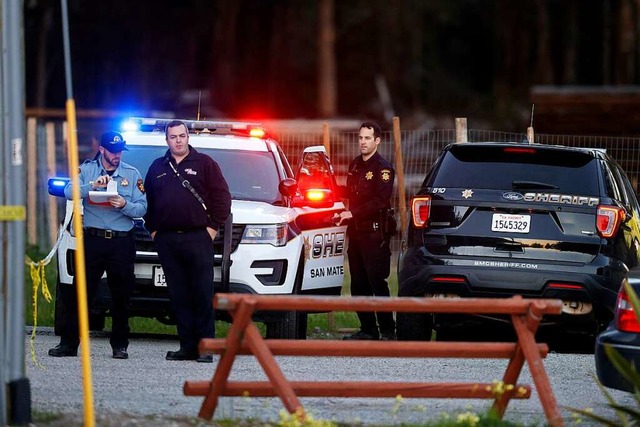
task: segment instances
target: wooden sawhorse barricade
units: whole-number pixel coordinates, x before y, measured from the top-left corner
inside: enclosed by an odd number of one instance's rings
[[[298,296],[262,296],[242,294],[217,294],[214,299],[214,307],[229,311],[234,320],[225,339],[203,339],[199,346],[200,354],[221,354],[212,381],[185,381],[184,395],[205,397],[198,416],[211,421],[220,396],[280,397],[286,409],[302,418],[307,416],[297,397],[397,397],[452,398],[479,398],[494,399],[493,410],[502,418],[510,399],[531,397],[530,386],[515,384],[526,360],[549,425],[562,427],[563,421],[542,361],[548,352],[548,345],[535,343],[535,333],[544,314],[560,314],[562,307],[561,300],[541,299],[524,299],[518,296],[506,299],[444,299]],[[330,340],[264,340],[252,319],[253,312],[262,310],[319,312],[328,311],[372,311],[489,314],[509,315],[517,335],[517,343],[465,342],[354,341]],[[280,355],[298,356],[403,357],[506,358],[509,362],[502,378],[505,385],[515,385],[501,394],[496,394],[491,383],[342,382],[287,381],[274,356]],[[237,354],[253,354],[266,374],[268,381],[229,381],[229,374]]]

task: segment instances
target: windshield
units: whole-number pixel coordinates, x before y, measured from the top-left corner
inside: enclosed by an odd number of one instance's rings
[[[217,150],[202,148],[196,148],[199,152],[209,155],[218,163],[228,184],[232,198],[238,200],[262,201],[271,204],[279,204],[283,200],[278,190],[280,178],[272,154],[268,152],[260,152],[237,150]],[[155,159],[164,155],[167,150],[167,146],[128,146],[129,150],[124,153],[123,161],[136,167],[144,178],[150,165]]]

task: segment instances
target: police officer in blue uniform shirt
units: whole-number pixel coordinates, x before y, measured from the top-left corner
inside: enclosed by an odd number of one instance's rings
[[[83,217],[87,294],[89,303],[94,299],[102,276],[106,272],[108,285],[111,295],[111,304],[112,330],[110,340],[114,359],[128,359],[129,316],[128,309],[129,299],[135,283],[134,268],[135,251],[134,232],[134,218],[141,218],[146,212],[147,204],[142,177],[137,169],[121,160],[123,152],[127,150],[125,141],[119,132],[109,131],[102,135],[99,150],[94,159],[85,161],[79,168],[79,188],[83,206]],[[59,286],[67,317],[62,330],[60,344],[49,350],[49,355],[55,357],[76,356],[79,343],[79,331],[75,277],[73,286],[63,284]],[[107,188],[110,181],[116,182],[117,194],[103,200],[90,197],[90,191],[101,191]],[[64,189],[66,198],[73,199],[71,181]]]
[[[198,356],[198,344],[202,338],[213,338],[215,334],[213,299],[214,250],[212,243],[220,227],[230,214],[231,197],[227,183],[218,164],[209,156],[199,152],[189,144],[189,131],[184,123],[176,120],[168,123],[165,129],[166,142],[169,148],[163,157],[156,159],[150,167],[145,178],[149,208],[145,218],[145,226],[154,240],[165,276],[180,341],[180,348],[176,351],[167,351],[166,360],[195,360],[206,363],[212,362],[211,355]]]
[[[339,224],[346,221],[348,225],[347,231],[349,239],[348,248],[348,256],[351,281],[351,296],[362,296],[390,297],[390,291],[386,280],[390,273],[390,233],[386,222],[389,217],[395,172],[391,164],[376,151],[380,143],[381,130],[378,124],[371,122],[366,122],[361,125],[359,132],[359,146],[361,154],[352,161],[348,169],[347,188],[348,209],[335,216],[334,220]],[[391,312],[357,312],[361,326],[359,331],[343,338],[347,340],[395,340],[395,321]]]

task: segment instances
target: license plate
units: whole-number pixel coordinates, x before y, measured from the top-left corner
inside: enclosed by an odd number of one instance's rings
[[[530,228],[530,215],[499,214],[493,214],[491,228],[492,231],[514,233],[528,233]]]
[[[154,286],[159,287],[166,287],[167,285],[165,280],[165,276],[163,270],[161,266],[153,266],[153,280]]]

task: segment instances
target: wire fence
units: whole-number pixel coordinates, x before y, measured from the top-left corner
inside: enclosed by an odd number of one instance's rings
[[[27,215],[36,215],[39,219],[27,223],[38,228],[36,243],[43,247],[51,247],[51,236],[55,236],[55,230],[49,230],[56,222],[36,214],[44,210],[50,199],[46,185],[50,175],[68,175],[64,123],[38,120],[34,134],[35,141],[27,146],[28,150],[36,149],[35,164],[26,166],[36,168],[36,182],[27,181],[27,185],[36,190],[36,210]],[[437,130],[400,130],[400,141],[404,174],[404,190],[407,207],[411,197],[419,188],[428,170],[444,147],[457,139],[455,129]],[[640,138],[535,134],[535,143],[604,149],[625,169],[637,193],[640,173]],[[330,157],[340,184],[345,182],[348,165],[359,154],[358,133],[357,129],[353,131],[329,130]],[[323,144],[323,135],[321,126],[314,131],[289,129],[277,131],[273,134],[287,155],[291,165],[295,168],[305,147]],[[492,141],[499,142],[522,142],[527,136],[522,133],[469,129],[467,133],[467,141],[472,142]],[[99,136],[104,128],[97,123],[95,127],[87,126],[78,131],[79,155],[80,160],[93,156]],[[392,131],[383,131],[379,150],[380,154],[395,165],[395,150]],[[53,147],[56,167],[47,166],[44,159],[51,159],[46,153],[52,149],[46,147]],[[393,198],[393,204],[399,213],[399,189],[396,182]],[[401,247],[398,235],[392,242],[392,250],[396,251]],[[58,202],[59,215],[63,215],[64,204]]]

